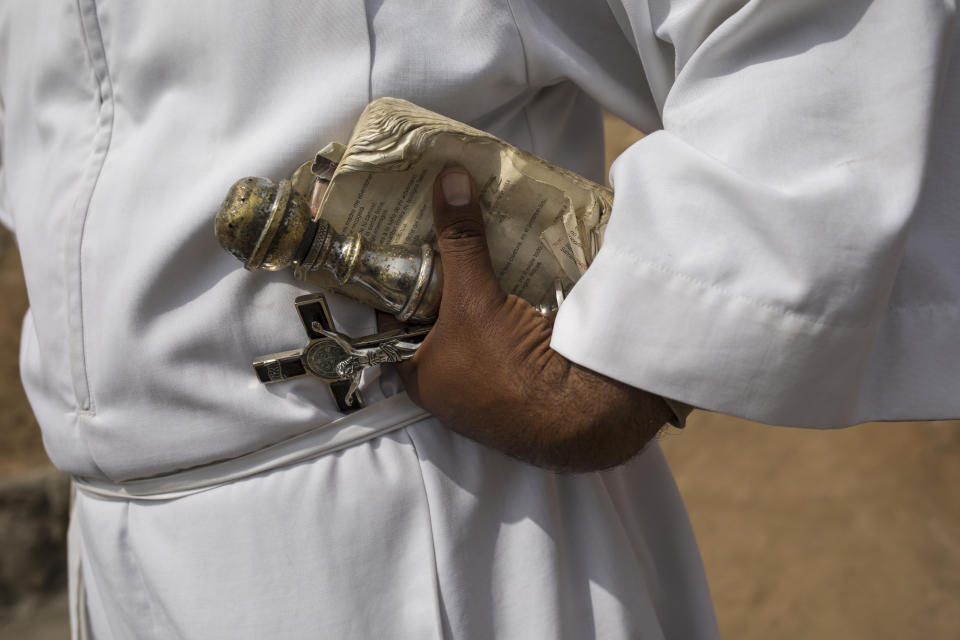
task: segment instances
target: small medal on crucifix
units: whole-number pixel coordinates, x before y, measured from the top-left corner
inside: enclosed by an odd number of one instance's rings
[[[339,410],[345,413],[362,408],[364,403],[358,389],[362,372],[365,368],[385,363],[402,361],[412,357],[430,329],[430,325],[402,328],[353,339],[336,331],[325,297],[321,294],[309,294],[295,298],[295,305],[310,342],[302,348],[258,357],[252,364],[260,381],[266,384],[280,382],[307,375],[319,378],[327,384]]]

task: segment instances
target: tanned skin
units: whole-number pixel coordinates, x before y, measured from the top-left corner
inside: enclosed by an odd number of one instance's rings
[[[443,170],[434,185],[434,224],[445,278],[438,320],[415,356],[397,367],[410,397],[447,427],[471,439],[526,462],[552,470],[570,472],[599,470],[623,463],[639,451],[673,415],[661,398],[576,365],[549,347],[553,324],[524,300],[504,292],[498,284],[490,260],[474,181],[464,167],[453,166]]]

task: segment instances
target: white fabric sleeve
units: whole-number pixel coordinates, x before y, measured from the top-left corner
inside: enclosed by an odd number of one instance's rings
[[[768,423],[819,427],[848,425],[860,381],[867,370],[923,178],[925,157],[952,9],[947,2],[783,0],[655,0],[620,4],[610,0],[613,14],[641,60],[634,73],[646,79],[663,127],[631,147],[613,165],[614,209],[601,252],[562,306],[554,328],[553,347],[571,360],[629,384],[683,402]]]

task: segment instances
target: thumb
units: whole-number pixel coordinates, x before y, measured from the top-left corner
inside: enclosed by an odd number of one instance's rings
[[[444,281],[442,304],[471,307],[475,305],[486,305],[498,302],[505,298],[494,273],[486,240],[484,224],[473,178],[463,166],[446,167],[435,180],[433,200],[434,226],[442,264]]]

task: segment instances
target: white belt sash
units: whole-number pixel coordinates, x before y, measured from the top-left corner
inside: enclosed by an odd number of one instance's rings
[[[115,483],[101,479],[74,477],[76,489],[93,497],[127,500],[169,500],[201,492],[273,469],[298,463],[353,446],[427,418],[430,414],[412,402],[405,393],[399,393],[373,405],[296,436],[242,456],[163,475]]]

